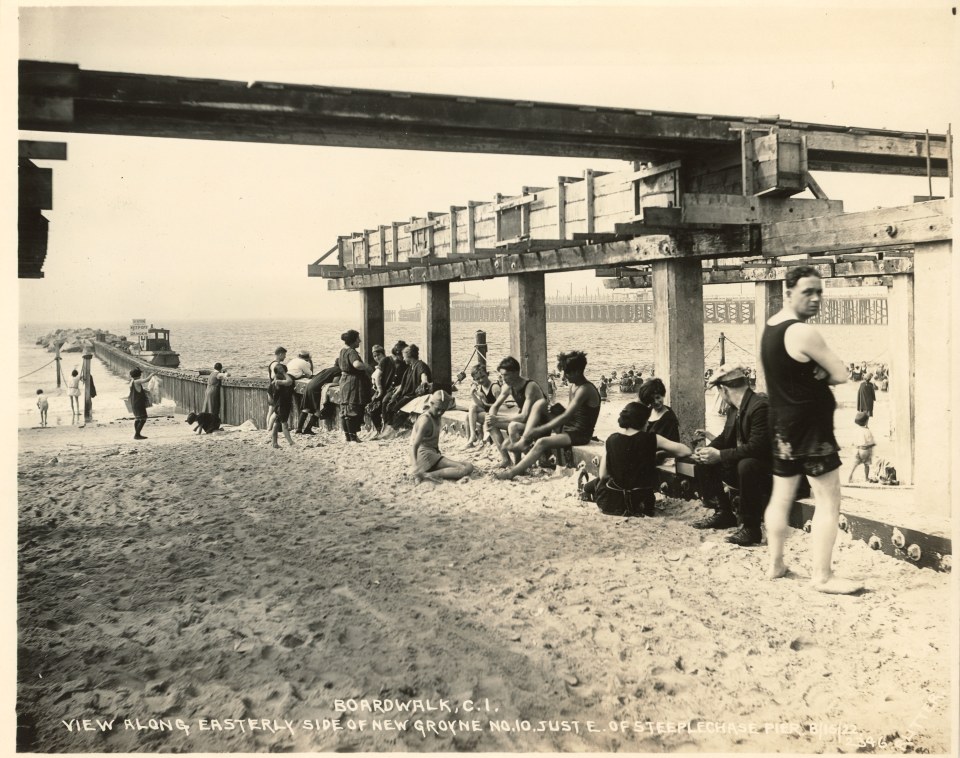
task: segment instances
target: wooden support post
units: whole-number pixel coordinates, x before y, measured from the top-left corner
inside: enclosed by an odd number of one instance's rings
[[[586,232],[591,233],[595,231],[594,210],[594,171],[590,169],[584,169],[585,191]]]
[[[766,392],[766,386],[765,375],[760,357],[760,348],[762,336],[767,319],[782,309],[783,305],[783,281],[773,281],[757,282],[754,287],[755,353],[756,359],[756,392]]]
[[[58,389],[61,387],[61,350],[62,342],[57,342],[55,347],[56,347],[55,359],[56,365],[56,385]]]
[[[892,460],[897,469],[898,477],[903,483],[912,483],[916,422],[914,405],[915,401],[914,387],[915,345],[914,278],[909,274],[897,274],[892,277],[892,285],[888,288],[889,366],[890,437],[893,444]]]
[[[557,239],[566,239],[566,207],[567,183],[564,177],[558,177],[557,196],[558,217],[557,234]]]
[[[952,309],[953,297],[951,272],[956,270],[953,265],[951,240],[915,246],[914,263],[914,339],[913,344],[915,361],[913,392],[916,430],[920,432],[915,435],[913,479],[917,504],[947,518],[951,509],[951,472],[955,463],[952,453],[952,418],[951,397],[956,377],[953,373]]]
[[[374,344],[384,345],[384,287],[377,288],[369,288],[361,290],[362,306],[362,334],[363,348],[362,353],[365,361],[372,366],[372,353],[371,349]]]
[[[458,251],[457,232],[457,206],[450,206],[449,213],[450,254],[451,258],[456,255]]]
[[[703,382],[704,368],[704,340],[702,318],[691,318],[690,314],[703,314],[703,298],[701,278],[702,266],[696,259],[678,259],[666,261],[655,261],[652,266],[654,314],[655,370],[667,388],[668,402],[678,417],[683,441],[689,442],[693,431],[705,425],[705,403]]]
[[[84,387],[84,422],[93,422],[92,409],[91,386],[91,363],[93,354],[89,347],[85,346],[82,356],[82,375]]]
[[[483,204],[481,201],[468,201],[467,208],[468,212],[467,227],[467,253],[472,254],[476,252],[476,207]]]
[[[449,282],[444,281],[423,284],[421,299],[423,306],[422,316],[423,322],[423,339],[426,352],[426,360],[432,371],[434,382],[451,382],[451,356],[450,307]]]
[[[388,227],[379,224],[378,228],[379,232],[378,233],[380,256],[379,265],[384,266],[387,264],[386,244],[386,230]]]
[[[547,352],[546,329],[545,280],[543,273],[530,273],[508,276],[510,336],[510,354],[519,361],[523,375],[538,382],[545,393],[547,386]]]
[[[392,253],[390,262],[395,263],[399,263],[399,235],[398,231],[400,226],[402,226],[402,222],[392,222]]]

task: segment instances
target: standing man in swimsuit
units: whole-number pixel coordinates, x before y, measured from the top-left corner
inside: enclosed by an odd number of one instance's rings
[[[530,443],[536,440],[520,461],[510,468],[495,475],[499,479],[511,479],[525,471],[549,450],[590,443],[599,414],[602,401],[597,387],[585,378],[586,354],[580,351],[559,354],[557,367],[570,385],[569,396],[569,407],[540,425],[528,423],[523,433],[510,448],[514,452],[526,450]]]
[[[502,388],[498,396],[489,409],[484,420],[484,426],[501,453],[501,467],[505,468],[521,460],[521,453],[515,453],[515,461],[511,460],[508,447],[504,444],[503,431],[508,431],[509,444],[519,438],[528,423],[541,423],[547,419],[547,403],[545,394],[537,382],[521,375],[519,362],[513,356],[508,356],[499,363],[497,368],[502,380]],[[505,401],[512,397],[519,412],[513,415],[501,416],[497,413]]]
[[[843,362],[829,349],[820,333],[806,321],[819,313],[823,291],[821,277],[812,266],[799,266],[788,271],[786,277],[786,296],[783,309],[768,320],[761,341],[761,357],[768,387],[770,428],[773,441],[773,484],[771,497],[765,513],[770,562],[768,578],[781,578],[788,572],[783,560],[784,544],[789,530],[788,519],[801,474],[807,476],[817,504],[812,523],[812,587],[817,591],[834,594],[853,594],[863,587],[857,582],[837,577],[832,572],[832,553],[837,534],[840,507],[839,448],[834,435],[833,416],[836,403],[830,386],[847,382],[847,371]]]

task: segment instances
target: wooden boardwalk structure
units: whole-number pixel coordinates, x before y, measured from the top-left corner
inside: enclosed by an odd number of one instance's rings
[[[507,277],[512,352],[528,376],[546,381],[545,273],[593,270],[616,287],[650,287],[653,293],[656,355],[671,403],[686,430],[703,425],[703,324],[687,315],[702,312],[704,283],[753,282],[758,336],[765,317],[781,308],[784,271],[799,262],[815,265],[823,276],[887,285],[891,347],[890,374],[898,469],[902,480],[916,483],[918,499],[951,497],[952,427],[941,398],[953,381],[942,348],[950,343],[952,216],[948,200],[932,200],[859,213],[844,213],[841,201],[825,197],[812,172],[832,171],[950,178],[952,196],[951,135],[793,122],[789,119],[701,114],[332,87],[208,80],[84,70],[72,64],[20,61],[20,128],[59,133],[89,133],[296,144],[623,159],[632,163],[622,172],[585,171],[582,177],[559,177],[552,187],[527,187],[483,201],[451,198],[451,206],[402,221],[372,218],[369,228],[341,235],[325,256],[307,266],[309,275],[326,278],[331,289],[361,292],[365,345],[384,341],[384,288],[419,285],[424,311],[422,344],[441,381],[450,364],[449,282]],[[34,146],[21,149],[21,212],[42,210],[45,197],[23,201],[39,183],[29,164]],[[26,248],[46,247],[41,232],[20,235],[22,267]]]

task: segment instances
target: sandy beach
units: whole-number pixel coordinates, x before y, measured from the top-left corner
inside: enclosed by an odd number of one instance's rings
[[[808,590],[809,538],[798,532],[787,547],[794,574],[776,583],[763,580],[765,549],[739,549],[689,526],[700,510],[695,503],[660,501],[657,519],[614,519],[577,500],[575,479],[563,470],[494,483],[492,458],[474,456],[479,472],[463,483],[417,484],[405,477],[407,440],[349,446],[328,432],[273,451],[266,432],[235,430],[196,438],[180,417],[150,420],[143,443],[132,442],[130,421],[19,431],[19,748],[45,752],[479,751],[948,752],[950,748],[951,577],[880,555],[841,533],[836,555],[840,572],[862,578],[868,590],[856,597],[828,597]],[[467,459],[461,438],[442,435],[445,453]]]

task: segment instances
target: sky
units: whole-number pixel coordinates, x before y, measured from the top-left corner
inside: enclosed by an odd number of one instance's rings
[[[75,63],[87,69],[252,81],[256,80],[497,97],[745,116],[778,115],[800,121],[943,133],[951,119],[957,88],[956,20],[948,3],[760,4],[699,3],[658,6],[635,2],[605,5],[418,5],[262,7],[222,5],[163,7],[22,6],[5,69],[20,58]],[[359,294],[329,292],[325,280],[307,277],[305,268],[335,244],[338,235],[519,190],[522,185],[554,185],[558,175],[580,175],[585,167],[622,171],[628,165],[615,161],[292,146],[148,138],[20,132],[18,137],[67,141],[69,160],[43,163],[54,168],[54,201],[44,279],[18,282],[19,321],[98,326],[143,317],[156,324],[179,319],[305,317],[359,313]],[[816,177],[830,197],[844,200],[847,211],[910,203],[914,194],[927,194],[926,179],[827,174]],[[600,282],[589,273],[548,276],[546,292],[596,290]],[[386,308],[412,305],[420,300],[418,287],[387,290]],[[466,287],[484,296],[506,296],[504,279]],[[946,193],[945,180],[935,180],[934,193]]]

